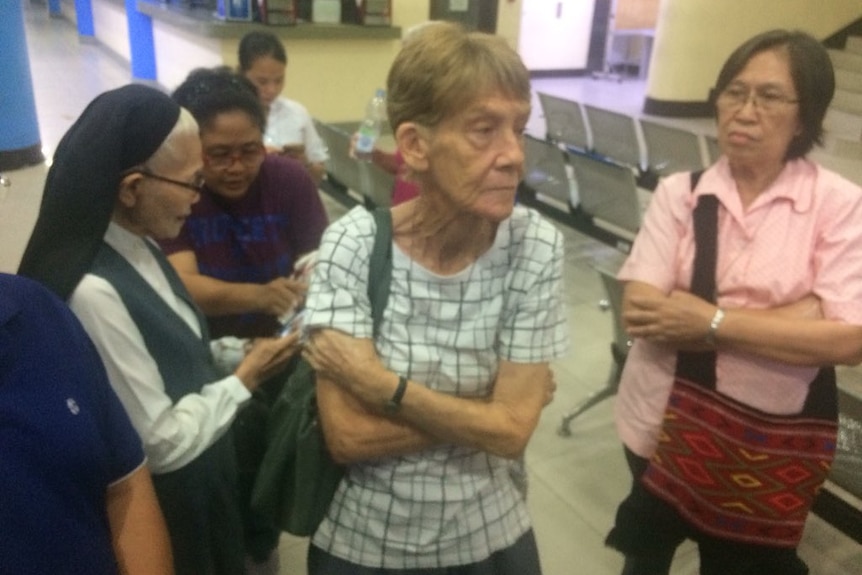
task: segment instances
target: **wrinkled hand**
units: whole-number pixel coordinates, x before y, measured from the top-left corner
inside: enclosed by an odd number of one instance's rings
[[[701,344],[706,338],[716,306],[685,291],[674,291],[668,296],[633,295],[628,300],[628,305],[622,316],[629,336],[672,345]]]
[[[323,329],[312,332],[304,346],[303,356],[320,375],[361,398],[374,394],[375,384],[384,381],[388,372],[378,357],[372,340],[355,338],[343,332],[332,329]]]
[[[261,285],[260,296],[258,300],[261,312],[276,316],[280,316],[299,305],[303,300],[307,291],[307,283],[295,278],[289,278],[279,277],[266,284]]]
[[[249,391],[253,391],[264,381],[285,367],[288,362],[300,347],[299,340],[301,335],[296,332],[279,338],[259,338],[254,341],[250,349],[239,365],[234,373],[243,383]]]

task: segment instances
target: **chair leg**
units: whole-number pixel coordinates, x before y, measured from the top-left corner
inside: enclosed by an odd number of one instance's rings
[[[558,432],[559,436],[568,437],[572,435],[571,428],[571,422],[582,413],[606,399],[616,394],[619,387],[619,383],[625,359],[625,352],[619,350],[615,344],[611,344],[613,363],[610,373],[606,382],[605,387],[592,393],[570,410],[563,415]]]

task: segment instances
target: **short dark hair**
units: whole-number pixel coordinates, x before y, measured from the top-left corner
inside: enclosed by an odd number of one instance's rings
[[[193,70],[182,84],[173,92],[172,97],[179,105],[189,110],[196,120],[202,130],[208,127],[217,115],[238,110],[246,113],[260,129],[261,133],[265,132],[266,122],[266,114],[260,101],[255,87],[250,81],[226,67],[200,68]]]
[[[717,97],[743,69],[753,57],[761,52],[778,49],[786,52],[789,60],[790,72],[797,94],[799,115],[802,131],[790,144],[784,159],[789,160],[805,156],[815,144],[822,144],[823,130],[823,120],[835,91],[835,76],[831,60],[826,49],[818,40],[807,33],[796,30],[775,29],[758,34],[741,45],[733,52],[724,64],[719,74],[713,95]]]
[[[238,52],[239,68],[242,73],[249,70],[257,59],[268,56],[286,65],[287,63],[287,56],[286,51],[282,43],[278,37],[272,33],[261,31],[252,31],[243,36],[239,43]]]

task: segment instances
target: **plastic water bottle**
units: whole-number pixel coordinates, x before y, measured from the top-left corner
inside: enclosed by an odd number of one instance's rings
[[[380,135],[381,125],[386,116],[386,97],[384,89],[377,89],[376,93],[367,105],[365,117],[359,127],[358,132],[358,136],[355,147],[355,154],[357,158],[363,161],[371,161],[373,151],[376,143]]]

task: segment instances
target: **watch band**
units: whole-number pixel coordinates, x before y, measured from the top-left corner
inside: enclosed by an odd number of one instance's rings
[[[384,409],[386,413],[396,413],[400,409],[402,400],[406,390],[408,381],[406,377],[402,376],[399,376],[398,384],[392,397],[385,403]]]
[[[721,323],[725,316],[724,310],[720,308],[716,308],[716,312],[711,321],[708,332],[706,338],[707,344],[711,345],[715,345],[716,341],[716,337],[717,331]]]

